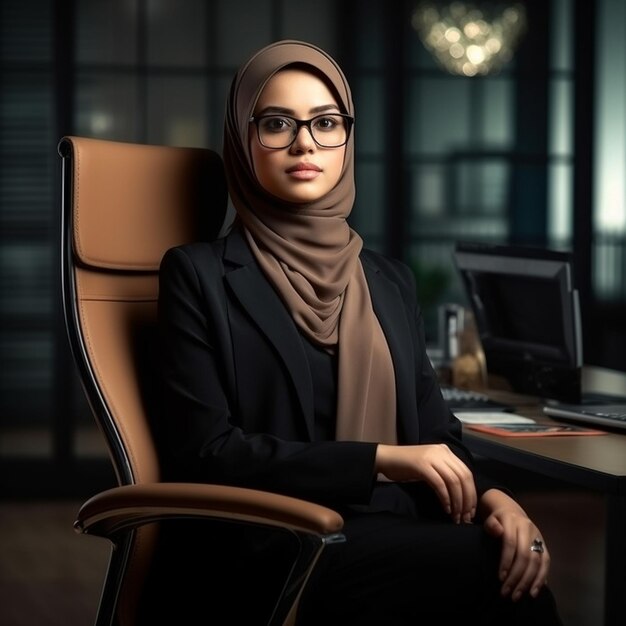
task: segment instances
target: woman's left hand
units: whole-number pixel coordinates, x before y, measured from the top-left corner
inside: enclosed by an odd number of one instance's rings
[[[484,493],[481,499],[481,508],[484,514],[484,528],[491,535],[501,538],[502,550],[498,576],[502,582],[502,595],[511,597],[513,601],[518,601],[527,592],[535,598],[547,581],[550,567],[550,554],[540,531],[519,504],[502,491],[491,489]]]

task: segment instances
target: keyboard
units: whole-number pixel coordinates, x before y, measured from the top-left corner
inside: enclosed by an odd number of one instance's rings
[[[565,421],[578,423],[584,425],[599,427],[607,427],[611,429],[626,430],[626,402],[614,404],[567,404],[559,403],[544,405],[543,412],[547,415],[555,419],[561,419]]]
[[[449,408],[453,411],[513,411],[512,406],[499,402],[493,400],[483,393],[475,391],[445,385],[440,388],[444,398]]]

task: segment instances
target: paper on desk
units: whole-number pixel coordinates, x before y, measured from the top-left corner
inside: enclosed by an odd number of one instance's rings
[[[487,412],[473,411],[455,411],[455,414],[460,421],[467,424],[509,424],[536,423],[533,419],[508,412],[491,411]]]

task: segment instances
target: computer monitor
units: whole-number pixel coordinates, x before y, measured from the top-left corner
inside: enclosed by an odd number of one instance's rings
[[[474,315],[477,329],[485,356],[488,373],[505,379],[513,390],[543,398],[579,403],[581,397],[581,378],[583,358],[580,310],[578,293],[574,286],[572,260],[570,253],[532,247],[508,246],[458,242],[453,253],[455,265],[462,280],[470,307]]]

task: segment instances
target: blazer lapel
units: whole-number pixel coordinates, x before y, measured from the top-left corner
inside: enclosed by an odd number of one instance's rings
[[[309,435],[312,440],[314,431],[314,400],[312,383],[307,360],[297,328],[279,297],[263,274],[241,234],[235,230],[227,237],[224,255],[225,265],[233,268],[226,271],[225,279],[240,302],[283,359],[299,398]],[[411,399],[416,397],[416,377],[414,355],[408,347],[412,345],[410,322],[407,318],[405,305],[397,286],[381,274],[377,266],[369,260],[361,257],[374,309],[388,342],[395,370],[398,404],[398,420],[401,427],[411,418]]]
[[[225,279],[240,302],[283,359],[296,390],[306,422],[309,435],[312,440],[314,431],[314,401],[312,381],[304,348],[295,324],[279,297],[260,269],[241,234],[234,230],[227,238],[224,256],[225,262],[234,268],[226,272]]]

